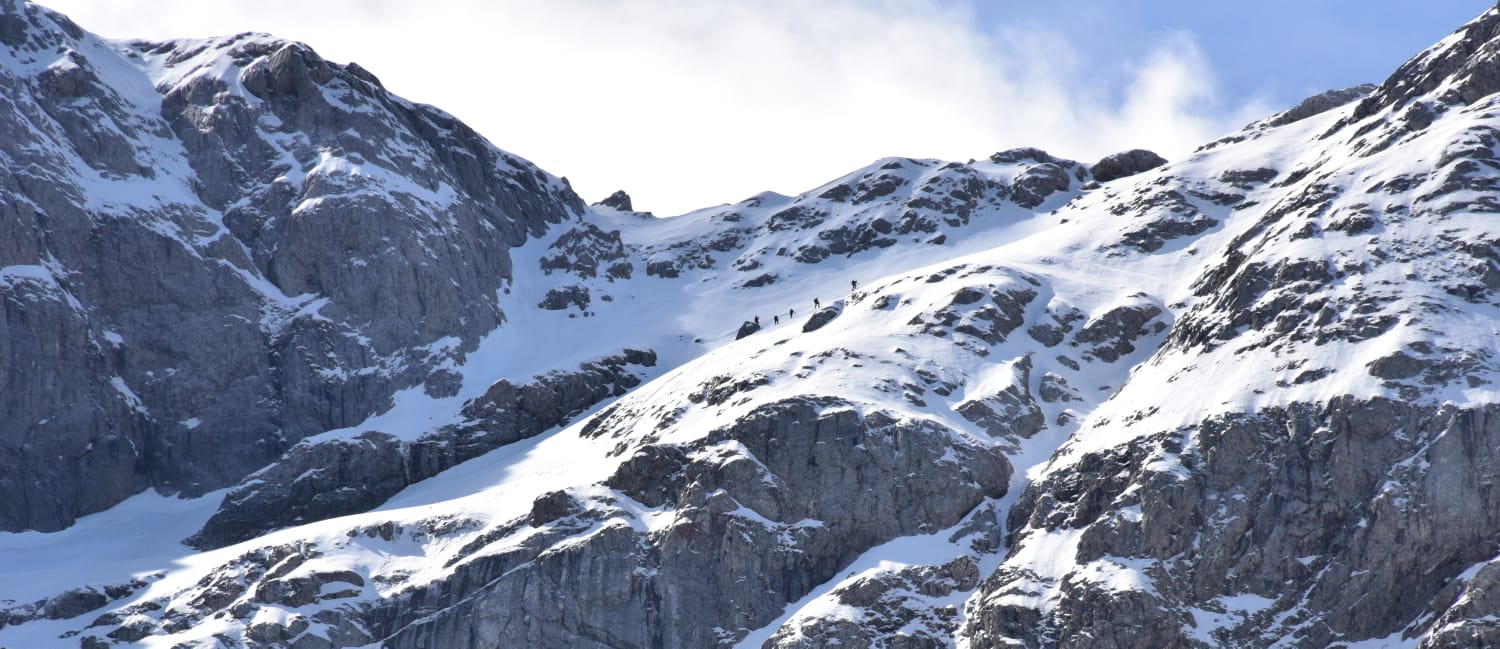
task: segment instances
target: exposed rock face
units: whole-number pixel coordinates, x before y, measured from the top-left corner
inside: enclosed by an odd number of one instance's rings
[[[1378,88],[1373,84],[1362,84],[1354,87],[1331,90],[1306,98],[1292,108],[1269,119],[1266,124],[1270,126],[1280,126],[1293,123],[1334,109],[1364,98]]]
[[[585,223],[565,232],[549,246],[549,254],[540,260],[541,269],[549,274],[555,271],[565,271],[586,279],[602,275],[610,280],[631,278],[635,268],[631,262],[618,230],[606,232],[592,223]]]
[[[215,548],[251,538],[277,528],[366,511],[378,505],[407,486],[504,445],[530,437],[567,422],[569,418],[607,398],[621,395],[641,382],[632,369],[656,365],[656,355],[650,351],[627,350],[620,355],[583,364],[577,371],[549,373],[519,387],[505,380],[495,382],[484,395],[463,406],[468,424],[446,427],[407,443],[389,434],[371,431],[347,440],[303,441],[274,463],[252,475],[228,493],[218,511],[188,543],[201,548]]]
[[[1150,187],[1137,190],[1130,201],[1121,201],[1110,207],[1110,213],[1129,218],[1132,225],[1121,237],[1118,245],[1125,246],[1145,252],[1154,252],[1163,248],[1171,241],[1197,235],[1207,231],[1218,225],[1219,221],[1209,216],[1201,198],[1197,199],[1176,188],[1168,187]],[[1238,202],[1237,197],[1230,196],[1228,202]]]
[[[1495,409],[1426,408],[1392,402],[1342,399],[1322,407],[1302,404],[1248,416],[1211,420],[1192,429],[1142,439],[1140,444],[1080,458],[1077,464],[1029,487],[1011,516],[1010,527],[1037,539],[1070,538],[1069,559],[1080,564],[1118,567],[1159,588],[1118,590],[1101,581],[1070,577],[1054,584],[1026,571],[1003,569],[988,579],[970,615],[970,635],[976,647],[1043,646],[1058,638],[1092,638],[1093,646],[1193,646],[1192,619],[1220,618],[1204,639],[1222,646],[1263,646],[1324,647],[1341,637],[1379,638],[1403,632],[1411,620],[1443,613],[1458,600],[1464,583],[1459,574],[1492,561],[1493,552],[1474,544],[1500,534],[1500,520],[1487,510],[1482,492],[1500,469],[1492,452]],[[1056,587],[1058,597],[1040,619],[1033,608],[1006,606],[999,594],[1025,591]],[[1264,602],[1251,613],[1223,604],[1236,597]]]
[[[230,484],[310,434],[352,424],[389,406],[392,391],[423,382],[435,364],[461,355],[502,320],[495,289],[511,275],[508,249],[582,209],[582,203],[560,180],[496,149],[450,116],[391,96],[364,70],[328,63],[302,45],[249,34],[194,43],[133,43],[120,52],[38,5],[0,2],[0,157],[7,161],[0,185],[1,346],[9,360],[0,378],[0,406],[9,421],[0,443],[0,530],[57,529],[147,487],[193,494]],[[449,335],[461,344],[440,350],[426,346]]]
[[[866,548],[904,533],[951,526],[986,498],[1003,494],[1009,466],[997,454],[973,447],[949,445],[948,433],[923,423],[893,420],[879,412],[863,418],[834,401],[796,401],[770,404],[689,448],[664,452],[647,445],[611,479],[626,497],[675,509],[680,513],[669,526],[642,536],[623,509],[544,522],[566,530],[598,528],[567,551],[538,553],[539,548],[522,549],[473,566],[480,573],[410,594],[411,602],[441,608],[444,613],[413,622],[410,604],[396,603],[373,613],[377,629],[401,629],[385,643],[391,647],[458,646],[478,637],[478,644],[568,646],[584,639],[586,646],[641,647],[710,647],[763,624]],[[906,483],[896,477],[921,469],[930,479]],[[507,567],[533,561],[535,572],[511,572]],[[950,449],[961,459],[928,466]],[[826,466],[846,467],[848,471],[828,472]]]
[[[617,190],[595,205],[621,211],[633,211],[632,198],[623,190]]]
[[[563,310],[573,307],[582,312],[586,312],[591,302],[591,295],[588,288],[580,285],[575,285],[559,288],[549,289],[543,299],[537,304],[538,308],[549,310]]]
[[[220,455],[253,442],[269,463],[236,483],[192,539],[201,548],[244,542],[234,551],[183,556],[179,531],[153,536],[108,514],[63,533],[124,531],[147,560],[80,566],[27,535],[0,535],[0,590],[0,645],[225,647],[828,647],[1482,647],[1500,641],[1500,521],[1492,491],[1500,475],[1500,351],[1495,342],[1500,286],[1500,136],[1492,70],[1497,11],[1419,56],[1364,100],[1364,87],[1322,95],[1210,145],[1180,166],[1132,151],[1088,167],[1027,148],[964,164],[890,157],[795,197],[769,193],[673,219],[637,218],[625,202],[583,211],[561,181],[470,140],[439,113],[388,97],[368,71],[323,63],[307,49],[261,37],[103,48],[59,16],[0,0],[0,103],[18,173],[0,176],[0,216],[0,344],[25,363],[73,363],[55,372],[0,373],[0,404],[34,418],[29,400],[76,405],[0,440],[0,459],[33,472],[0,472],[10,514],[108,505],[88,498],[236,468]],[[632,350],[523,382],[472,383],[611,354],[640,335],[672,366],[640,385],[656,353]],[[39,452],[99,480],[85,490],[38,493]],[[359,419],[399,386],[397,410],[351,431],[307,438],[292,425],[320,412],[314,431]],[[372,303],[397,298],[439,279],[450,283],[419,306]],[[14,562],[46,555],[47,584],[32,588]],[[796,325],[788,306],[839,293]],[[150,286],[114,284],[91,254]],[[137,78],[141,67],[165,71],[133,89],[99,81]],[[301,236],[351,239],[349,250],[318,249]],[[239,402],[226,406],[180,382],[191,379]],[[745,313],[790,317],[763,334]],[[109,577],[57,585],[100,565]],[[160,332],[164,318],[183,320],[183,334]]]
[[[60,620],[77,618],[133,594],[148,585],[148,579],[135,579],[128,583],[97,587],[80,587],[71,589],[48,598],[24,604],[0,608],[0,628],[10,625],[19,625],[38,620]]]
[[[1053,163],[1043,163],[1031,167],[1015,178],[1010,189],[1012,199],[1019,205],[1025,208],[1033,208],[1039,205],[1050,195],[1070,188],[1070,177],[1063,167]]]
[[[1096,181],[1105,182],[1138,174],[1166,164],[1166,160],[1155,153],[1145,149],[1133,149],[1104,157],[1088,169]]]
[[[949,303],[944,307],[911,323],[922,325],[923,333],[940,337],[947,336],[951,332],[971,335],[991,345],[1004,341],[1008,335],[1024,322],[1025,309],[1038,295],[1030,286],[1002,286],[967,287],[953,294]],[[935,281],[942,278],[933,275],[927,281]]]
[[[880,411],[863,416],[838,399],[798,399],[771,403],[687,446],[640,444],[607,482],[615,489],[575,489],[541,494],[525,515],[475,537],[452,560],[452,577],[403,589],[377,601],[352,600],[368,582],[357,573],[332,569],[319,561],[331,547],[273,546],[242,555],[170,602],[142,602],[122,612],[137,615],[131,633],[138,637],[185,627],[215,615],[246,621],[246,633],[289,643],[307,634],[331,646],[359,646],[376,639],[390,647],[479,646],[701,647],[729,643],[777,616],[785,605],[828,578],[868,548],[898,536],[935,531],[961,522],[983,503],[1004,493],[1010,466],[993,448],[964,441],[931,422],[893,419]],[[404,543],[426,536],[469,532],[467,521],[442,518],[411,529],[388,525],[350,530],[350,539]],[[908,579],[942,578],[948,592],[973,586],[980,578],[972,560],[959,560],[930,574],[916,570]],[[990,509],[954,536],[975,548],[993,547],[999,536]],[[299,614],[323,625],[313,630],[284,616],[274,626],[256,628],[259,612],[301,606]],[[591,430],[606,440],[634,425],[633,413],[603,414]],[[642,519],[640,505],[676,512],[666,518]],[[889,600],[891,616],[919,615]],[[951,608],[930,613],[934,622],[951,618]],[[924,480],[902,480],[920,470]]]
[[[398,439],[388,434],[368,431],[352,439],[315,443],[302,442],[292,448],[278,461],[251,475],[248,482],[231,490],[215,514],[196,535],[186,540],[189,545],[207,549],[232,544],[287,525],[365,511],[378,505],[407,485],[410,479],[406,464],[406,450]]]
[[[1030,357],[1023,357],[1010,365],[1014,372],[1013,380],[1007,385],[991,394],[980,394],[959,404],[954,410],[966,419],[980,426],[991,436],[1008,440],[1014,445],[1024,439],[1029,438],[1046,427],[1044,416],[1030,392],[1030,374],[1032,367]]]
[[[993,153],[988,159],[993,163],[1015,163],[1028,161],[1038,163],[1055,163],[1060,161],[1045,151],[1034,147],[1022,147]]]
[[[1356,107],[1352,120],[1359,120],[1374,115],[1383,109],[1404,104],[1443,87],[1445,91],[1435,99],[1445,104],[1471,104],[1500,90],[1500,75],[1496,72],[1500,58],[1500,10],[1492,9],[1456,32],[1455,37],[1433,46],[1405,63]]]
[[[973,590],[978,584],[982,569],[971,556],[962,556],[940,566],[909,566],[894,572],[865,577],[835,590],[832,596],[845,611],[790,623],[781,627],[765,646],[774,649],[811,649],[833,646],[856,647],[901,647],[909,649],[939,649],[951,646],[951,639],[959,628],[959,608],[943,602],[954,595]],[[998,526],[991,521],[979,522],[971,543],[977,553],[992,551],[1000,542]]]
[[[1163,313],[1162,309],[1136,295],[1138,301],[1117,306],[1086,322],[1073,338],[1073,346],[1084,349],[1081,354],[1084,358],[1096,357],[1107,362],[1113,362],[1122,356],[1135,351],[1133,342],[1152,333],[1159,333],[1167,329],[1166,323],[1158,321],[1148,329],[1147,325]]]
[[[738,272],[752,273],[784,256],[813,266],[831,258],[870,255],[897,245],[905,238],[940,246],[970,227],[1001,217],[1010,208],[1032,209],[1052,197],[1076,195],[1091,176],[1083,164],[1051,156],[1039,149],[1021,149],[994,154],[988,161],[964,163],[890,157],[795,198],[764,194],[727,207],[711,217],[724,225],[710,237],[668,238],[644,244],[647,275],[670,278],[697,271],[710,271],[726,264]],[[761,244],[768,237],[790,233],[796,235],[793,242],[772,246]]]
[[[1181,397],[1213,402],[1236,392],[1276,396],[1231,407],[1210,407],[1198,418],[1156,417],[1176,404],[1124,387],[1117,421],[1102,416],[1058,452],[1045,476],[1030,485],[1009,518],[1010,556],[970,600],[965,635],[973,646],[1199,646],[1326,647],[1357,639],[1410,646],[1482,646],[1493,634],[1489,599],[1480,593],[1491,580],[1494,552],[1472,546],[1498,538],[1497,518],[1481,504],[1495,473],[1493,403],[1453,396],[1493,382],[1497,368],[1489,342],[1457,333],[1456,315],[1489,300],[1490,245],[1462,241],[1489,241],[1489,200],[1456,190],[1494,191],[1490,127],[1468,124],[1481,111],[1463,112],[1465,89],[1485,87],[1484,74],[1465,63],[1492,50],[1494,10],[1443,45],[1416,58],[1320,138],[1337,154],[1404,160],[1400,147],[1430,134],[1446,111],[1452,132],[1437,144],[1449,153],[1426,165],[1365,175],[1354,188],[1326,170],[1304,167],[1284,176],[1269,168],[1226,171],[1217,178],[1252,192],[1276,178],[1282,190],[1236,233],[1192,285],[1196,303],[1179,315],[1163,348],[1137,372],[1180,390],[1206,379],[1203,367],[1253,364],[1266,370],[1254,386],[1227,386]],[[1105,327],[1113,341],[1162,309],[1142,304]],[[1382,197],[1414,191],[1422,200],[1399,209],[1372,202],[1364,190]],[[1353,381],[1375,387],[1330,386],[1343,369]],[[1400,263],[1421,265],[1424,273],[1398,272]],[[1303,241],[1317,241],[1319,253],[1297,250]],[[1040,551],[1061,559],[1044,564],[1032,558]]]

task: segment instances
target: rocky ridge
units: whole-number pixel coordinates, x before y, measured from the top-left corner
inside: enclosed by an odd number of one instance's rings
[[[1486,646],[1497,636],[1489,597],[1498,527],[1491,513],[1494,291],[1494,96],[1486,91],[1495,10],[1404,66],[1380,87],[1327,93],[1168,165],[1132,151],[1086,166],[1026,148],[963,164],[889,158],[798,197],[767,195],[666,220],[647,217],[616,196],[508,252],[510,275],[494,295],[506,318],[401,393],[390,413],[306,440],[222,497],[166,503],[229,546],[183,559],[169,547],[193,530],[134,531],[151,550],[131,564],[88,563],[88,579],[51,586],[7,580],[0,644],[234,646],[926,647],[1173,646],[1189,647]],[[63,533],[95,535],[111,511]],[[54,575],[78,561],[50,553]]]
[[[81,30],[65,17],[27,2],[0,2],[0,156],[7,170],[0,188],[0,286],[5,286],[3,347],[13,369],[0,375],[0,408],[12,423],[0,440],[0,529],[57,529],[145,488],[195,495],[233,483],[309,435],[347,426],[391,407],[394,392],[423,383],[445,362],[458,361],[505,318],[496,295],[511,275],[509,249],[582,212],[583,204],[561,180],[494,148],[450,115],[391,96],[368,71],[326,62],[304,45],[253,34],[199,41],[107,43]]]

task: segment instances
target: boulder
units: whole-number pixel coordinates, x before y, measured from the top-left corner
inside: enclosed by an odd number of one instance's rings
[[[1089,168],[1095,180],[1102,182],[1106,182],[1138,174],[1160,166],[1168,161],[1152,151],[1141,149],[1134,149],[1105,156]]]

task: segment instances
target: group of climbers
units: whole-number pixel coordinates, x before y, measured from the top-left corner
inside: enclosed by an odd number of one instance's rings
[[[822,308],[820,298],[814,297],[812,301],[815,310]],[[761,325],[759,315],[754,315],[752,321],[757,330]],[[795,308],[789,308],[788,313],[789,320],[796,317],[796,313]],[[851,292],[858,289],[858,280],[851,280]],[[780,319],[779,315],[773,315],[773,324],[780,325]]]

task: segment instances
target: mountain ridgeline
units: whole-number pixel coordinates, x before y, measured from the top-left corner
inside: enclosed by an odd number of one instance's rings
[[[583,203],[559,180],[494,148],[449,115],[393,97],[367,71],[326,62],[304,46],[250,34],[200,41],[107,45],[53,12],[7,0],[1,13],[0,154],[6,161],[4,215],[0,217],[7,359],[0,399],[8,423],[0,451],[0,529],[56,530],[146,487],[195,495],[224,486],[275,458],[307,435],[350,425],[390,406],[391,393],[417,384],[444,390],[440,363],[458,358],[504,319],[496,290],[511,277],[508,249],[583,211]]]
[[[769,193],[667,219],[637,211],[624,191],[589,206],[562,179],[495,147],[447,113],[391,95],[369,70],[325,61],[307,46],[260,34],[158,42],[99,39],[56,12],[18,0],[0,0],[0,589],[0,647],[593,648],[1487,647],[1500,645],[1500,508],[1500,224],[1500,9],[1488,11],[1376,84],[1328,91],[1169,162],[1140,149],[1086,164],[1027,147],[964,162],[888,157],[795,197]]]

